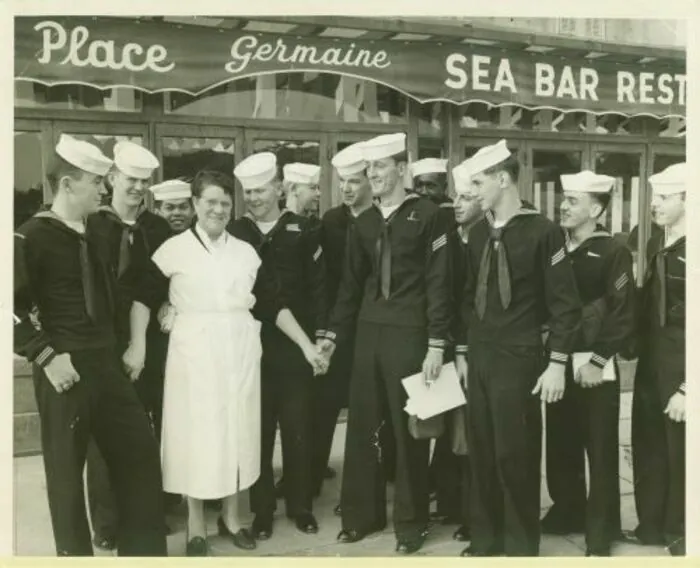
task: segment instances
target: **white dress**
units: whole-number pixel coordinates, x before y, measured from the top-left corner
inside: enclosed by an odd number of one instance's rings
[[[234,494],[250,487],[259,476],[260,452],[260,360],[261,356],[260,325],[250,312],[255,302],[253,289],[261,262],[252,246],[226,233],[214,244],[198,227],[168,239],[153,255],[154,262],[169,280],[169,301],[175,308],[176,314],[170,336],[165,373],[162,443],[163,486],[165,491],[201,499],[215,499]]]

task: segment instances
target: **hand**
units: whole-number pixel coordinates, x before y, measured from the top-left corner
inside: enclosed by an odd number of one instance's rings
[[[322,375],[326,373],[328,369],[328,362],[326,358],[315,345],[310,342],[302,347],[302,350],[307,361],[312,367],[314,371],[314,375]]]
[[[136,381],[139,378],[144,366],[146,353],[145,344],[141,341],[131,342],[123,355],[122,360],[126,372],[132,382]]]
[[[557,402],[563,397],[565,386],[565,366],[558,363],[550,363],[544,373],[540,376],[536,385],[531,394],[536,394],[540,393],[540,398],[542,402],[551,403]]]
[[[47,377],[58,393],[66,392],[76,383],[81,379],[72,364],[69,353],[63,353],[55,356],[51,361],[43,370]]]
[[[686,398],[684,394],[677,392],[670,399],[664,412],[672,421],[680,423],[686,421],[685,402]]]
[[[166,301],[161,307],[158,312],[157,317],[161,327],[161,331],[165,333],[169,333],[172,329],[174,321],[176,315],[176,311],[174,307]]]
[[[329,364],[332,357],[336,349],[336,345],[333,341],[329,339],[324,338],[318,340],[316,345],[319,351],[326,359]]]
[[[465,355],[456,355],[455,360],[455,367],[463,389],[466,393],[467,389],[467,385],[468,367],[467,359]]]
[[[422,366],[422,370],[424,375],[427,386],[429,387],[438,379],[443,363],[443,351],[440,349],[428,348],[428,350]]]
[[[574,379],[576,383],[580,384],[584,388],[591,388],[599,385],[603,383],[603,370],[589,362],[585,364],[578,370]]]

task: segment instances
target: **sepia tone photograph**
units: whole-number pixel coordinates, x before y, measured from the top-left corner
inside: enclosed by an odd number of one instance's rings
[[[686,555],[686,137],[688,21],[675,19],[258,15],[152,16],[61,15],[14,16],[13,519],[15,556],[234,557],[665,557]]]

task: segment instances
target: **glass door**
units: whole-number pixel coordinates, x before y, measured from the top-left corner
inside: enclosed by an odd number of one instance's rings
[[[51,201],[51,190],[46,182],[47,158],[50,154],[49,149],[51,143],[50,124],[42,124],[42,122],[17,119],[14,123],[14,177],[13,224],[15,229],[39,211],[43,204]]]
[[[608,175],[616,179],[610,203],[606,211],[600,219],[600,223],[608,229],[614,237],[627,245],[633,253],[636,282],[641,283],[641,275],[638,269],[639,231],[639,224],[644,215],[644,211],[648,206],[645,199],[643,167],[646,149],[643,145],[622,144],[593,145],[593,168],[596,173]]]
[[[74,137],[94,144],[99,147],[106,156],[113,160],[114,154],[114,147],[118,141],[130,141],[148,147],[147,125],[115,123],[72,122],[56,121],[53,126],[53,144],[55,145],[64,133]],[[112,190],[108,182],[104,182],[107,192],[104,198],[105,205],[111,201]],[[146,204],[150,203],[148,193]]]
[[[267,131],[245,130],[245,139],[246,155],[266,151],[273,152],[277,157],[279,181],[283,181],[283,167],[287,164],[297,162],[321,165],[321,171],[319,184],[321,191],[319,210],[313,213],[320,216],[329,208],[331,201],[331,193],[329,189],[331,181],[331,167],[328,149],[327,135],[316,132]],[[287,187],[281,204],[285,206]]]
[[[521,176],[525,186],[523,196],[529,194],[532,200],[531,204],[550,219],[558,224],[560,219],[560,212],[559,208],[562,200],[562,190],[560,178],[562,174],[579,173],[584,167],[584,158],[585,144],[558,142],[554,143],[536,142],[529,142],[525,162],[527,166]]]
[[[192,180],[199,171],[212,170],[228,174],[233,177],[233,170],[237,161],[242,160],[242,133],[241,129],[200,126],[162,124],[156,126],[156,154],[161,164],[161,180],[179,179]],[[237,193],[232,214],[236,215],[240,208],[240,198]]]

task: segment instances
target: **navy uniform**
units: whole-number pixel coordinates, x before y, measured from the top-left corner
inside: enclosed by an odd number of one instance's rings
[[[41,420],[43,454],[49,503],[57,554],[91,556],[93,552],[85,509],[82,474],[89,440],[93,436],[105,459],[117,499],[117,517],[115,528],[119,556],[167,556],[164,526],[161,473],[157,443],[150,431],[147,418],[129,380],[121,368],[120,354],[115,348],[114,316],[116,287],[110,267],[98,253],[92,237],[69,226],[53,212],[45,211],[25,222],[16,232],[14,250],[14,352],[34,362],[34,380],[38,410]],[[81,170],[104,176],[112,163],[90,144],[63,136],[56,149],[58,156]],[[68,391],[57,392],[43,371],[56,354],[67,353],[80,378]],[[34,325],[30,316],[33,308],[38,309],[38,321]]]
[[[370,533],[382,529],[386,523],[386,485],[380,435],[390,420],[396,441],[396,472],[393,520],[399,547],[410,553],[422,544],[429,518],[428,474],[429,458],[429,440],[415,440],[408,431],[408,415],[403,411],[407,398],[401,379],[420,371],[428,347],[444,349],[449,333],[451,302],[447,229],[438,224],[438,208],[429,200],[410,194],[386,220],[379,208],[374,206],[360,214],[350,228],[347,254],[338,298],[330,319],[329,338],[340,344],[353,332],[357,320],[349,403],[349,410],[341,500],[343,532],[340,537],[346,542],[355,542]],[[405,152],[405,139],[379,137],[363,145],[367,160],[375,160]]]
[[[554,533],[585,532],[589,555],[609,556],[611,543],[620,533],[619,444],[619,416],[620,394],[619,371],[613,356],[625,348],[633,334],[635,292],[632,257],[628,248],[614,239],[600,224],[591,236],[572,250],[568,247],[583,307],[581,333],[574,346],[576,353],[591,353],[590,363],[603,370],[603,377],[609,374],[611,379],[591,388],[584,388],[574,381],[573,361],[567,362],[565,395],[562,400],[547,407],[546,451],[547,483],[553,505],[542,523],[543,531]],[[615,178],[585,172],[561,176],[564,191],[609,193]],[[589,459],[589,491],[586,486],[585,455]]]
[[[635,380],[632,414],[632,444],[635,499],[639,524],[635,531],[636,538],[644,544],[667,545],[673,554],[685,554],[685,422],[674,422],[664,412],[671,398],[677,393],[685,394],[685,314],[686,238],[682,237],[669,245],[665,244],[665,233],[659,233],[650,240],[647,247],[647,271],[638,304],[638,335],[639,357]],[[650,178],[654,193],[664,194],[685,193],[684,164],[678,164]]]
[[[262,400],[261,474],[251,491],[251,507],[256,516],[255,531],[260,526],[265,533],[271,532],[272,517],[276,508],[276,501],[272,463],[276,430],[279,421],[282,444],[284,479],[284,492],[287,516],[296,520],[298,528],[306,532],[314,532],[318,529],[312,514],[313,483],[311,473],[313,438],[311,418],[315,380],[326,380],[326,376],[315,378],[312,369],[297,346],[274,325],[263,322],[261,333],[263,352],[261,364]],[[326,308],[324,264],[318,223],[288,211],[283,211],[273,228],[264,235],[250,214],[231,222],[228,229],[232,235],[252,245],[258,252],[265,268],[279,279],[284,302],[309,337],[319,337],[325,332]],[[274,178],[276,163],[270,169],[270,178],[250,181],[245,172],[268,156],[275,158],[273,154],[263,153],[251,156],[239,164],[234,173],[244,186],[260,187]]]
[[[107,204],[87,218],[87,232],[95,244],[97,254],[107,262],[117,283],[116,298],[117,305],[115,317],[116,333],[116,349],[120,357],[127,349],[130,338],[130,316],[131,306],[142,275],[151,261],[151,256],[163,242],[173,234],[166,220],[142,207],[133,225],[124,222],[113,208]],[[90,443],[88,454],[87,477],[88,499],[96,543],[105,548],[112,548],[116,533],[117,520],[117,506],[105,464],[95,445]],[[115,147],[115,167],[130,177],[147,179],[159,164],[155,157],[145,148],[130,142],[120,142]],[[165,350],[149,350],[144,373],[133,385],[153,425],[153,416],[162,412],[162,395],[158,396],[153,387],[154,378],[151,370],[165,368]],[[150,327],[152,337],[158,322],[153,321]]]
[[[468,354],[468,374],[467,435],[471,466],[471,547],[464,552],[476,556],[538,556],[540,538],[541,402],[532,392],[547,366],[547,354],[542,343],[541,328],[549,323],[549,362],[565,365],[578,333],[581,313],[580,303],[571,262],[566,255],[564,236],[557,225],[529,207],[522,207],[503,227],[495,228],[491,211],[470,230],[467,248],[467,278],[461,310],[462,328],[456,350]],[[504,161],[510,156],[504,140],[496,145],[484,148],[467,161],[471,171],[477,174]]]

